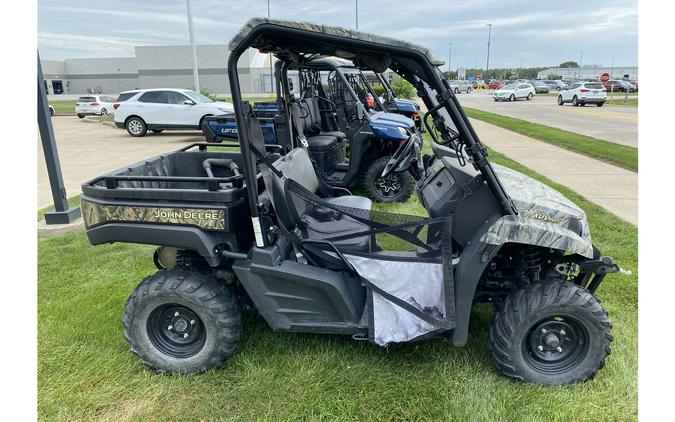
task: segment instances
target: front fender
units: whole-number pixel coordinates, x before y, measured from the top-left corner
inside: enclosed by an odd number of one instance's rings
[[[517,243],[534,245],[576,253],[588,258],[593,258],[593,246],[589,234],[583,237],[568,229],[558,224],[534,218],[517,215],[505,215],[495,222],[481,238],[481,242],[493,245],[501,245],[505,243]]]

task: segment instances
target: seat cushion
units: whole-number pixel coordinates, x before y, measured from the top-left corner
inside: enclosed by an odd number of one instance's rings
[[[360,196],[346,195],[348,196],[344,196],[324,199],[328,202],[334,205],[367,210],[372,210],[372,202],[369,198]]]
[[[328,150],[337,145],[337,138],[333,136],[318,135],[316,136],[312,136],[307,138],[310,150],[317,151],[324,151]]]

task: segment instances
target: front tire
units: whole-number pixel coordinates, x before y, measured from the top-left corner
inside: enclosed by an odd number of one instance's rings
[[[530,100],[532,100],[533,96],[532,92],[531,94],[530,92],[527,97],[528,102]]]
[[[159,372],[195,373],[219,366],[234,353],[242,332],[241,312],[234,294],[230,288],[210,274],[182,269],[160,271],[144,280],[135,290],[126,302],[123,318],[124,333],[133,353],[139,357],[142,362]]]
[[[148,129],[146,123],[139,117],[135,116],[128,119],[125,124],[126,129],[129,134],[134,137],[142,137],[146,135]]]
[[[596,103],[597,108],[598,107],[602,107],[604,104],[604,102],[598,102],[600,103]]]
[[[557,100],[557,104],[560,106],[564,105],[564,103],[563,99],[561,95],[559,95]]]
[[[513,102],[514,100],[515,102],[516,98],[514,94],[511,94],[510,98],[509,96],[509,101]]]
[[[611,352],[610,345],[613,339],[611,332],[612,325],[605,310],[597,299],[587,290],[577,285],[562,281],[546,281],[533,283],[510,294],[495,315],[490,332],[492,355],[497,368],[507,377],[522,381],[545,385],[560,385],[581,382],[591,379],[604,367],[605,359]]]
[[[377,159],[370,165],[364,177],[364,187],[371,199],[376,202],[404,202],[411,197],[414,188],[414,181],[411,175],[407,172],[393,173],[386,178],[381,177],[382,172],[389,161],[391,157],[385,156]]]

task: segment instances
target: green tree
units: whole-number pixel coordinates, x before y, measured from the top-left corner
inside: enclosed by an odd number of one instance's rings
[[[391,82],[391,86],[393,90],[399,98],[414,99],[416,96],[416,91],[413,85],[403,78],[401,77],[397,77]]]
[[[566,61],[557,66],[560,68],[574,68],[579,67],[578,63],[574,61]]]

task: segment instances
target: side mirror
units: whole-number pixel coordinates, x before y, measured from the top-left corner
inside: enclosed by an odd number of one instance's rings
[[[184,100],[183,104],[190,105],[194,105],[196,104],[193,100],[187,99],[188,100]]]

